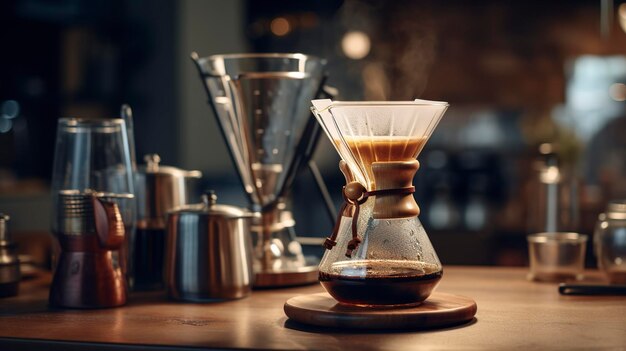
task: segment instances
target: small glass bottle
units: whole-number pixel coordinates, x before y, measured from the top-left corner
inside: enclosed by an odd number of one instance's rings
[[[619,200],[610,202],[605,213],[600,214],[595,230],[594,239],[595,252],[598,262],[599,268],[605,272],[611,284],[626,284],[626,200]]]

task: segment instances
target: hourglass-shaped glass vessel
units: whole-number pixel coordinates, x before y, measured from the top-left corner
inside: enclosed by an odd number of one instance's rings
[[[325,242],[326,251],[319,266],[319,279],[324,288],[340,303],[365,306],[386,306],[419,304],[429,296],[442,277],[442,266],[418,218],[419,208],[414,199],[412,181],[419,164],[417,157],[448,107],[448,103],[420,100],[401,102],[335,102],[325,99],[312,101],[312,111],[342,158],[340,168],[346,178],[343,194],[346,201],[332,234]]]

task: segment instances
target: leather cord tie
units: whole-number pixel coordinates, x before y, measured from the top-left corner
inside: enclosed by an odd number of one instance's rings
[[[357,182],[351,182],[342,188],[342,193],[344,200],[332,231],[331,236],[327,237],[323,245],[326,249],[331,250],[337,243],[336,241],[338,234],[341,219],[346,209],[350,206],[354,208],[352,216],[353,219],[351,225],[352,238],[348,243],[346,253],[346,257],[351,258],[353,251],[357,249],[361,241],[358,237],[357,225],[361,205],[366,202],[370,196],[407,195],[415,192],[415,186],[403,188],[388,189],[369,191],[361,184]]]

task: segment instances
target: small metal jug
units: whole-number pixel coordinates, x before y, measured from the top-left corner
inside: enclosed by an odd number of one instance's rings
[[[203,176],[200,171],[189,171],[169,166],[160,165],[160,158],[158,154],[149,154],[144,157],[146,164],[139,167],[135,177],[135,185],[138,208],[138,213],[136,229],[129,238],[128,278],[132,290],[158,290],[164,288],[165,250],[167,212],[177,207],[190,203],[190,196],[194,191],[195,181]]]
[[[237,207],[216,204],[217,198],[213,192],[203,195],[203,203],[199,204],[183,206],[171,212],[168,218],[168,233],[166,263],[166,277],[168,294],[172,299],[202,302],[242,298],[250,294],[253,281],[252,253],[250,229],[251,219],[259,215]]]

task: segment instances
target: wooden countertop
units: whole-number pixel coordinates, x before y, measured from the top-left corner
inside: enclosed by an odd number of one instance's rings
[[[317,285],[305,287],[255,291],[251,297],[236,301],[208,304],[176,303],[165,299],[163,293],[144,293],[132,295],[127,306],[115,309],[95,310],[52,310],[47,307],[47,292],[49,277],[34,279],[23,283],[19,297],[0,299],[0,350],[29,349],[63,350],[132,348],[141,345],[143,349],[164,349],[156,345],[178,350],[189,348],[238,349],[399,350],[422,349],[455,350],[462,349],[499,349],[516,350],[539,349],[605,349],[626,348],[626,296],[560,296],[556,284],[530,282],[525,279],[526,269],[516,268],[459,267],[444,267],[445,273],[438,291],[470,296],[479,304],[476,319],[467,325],[438,330],[409,332],[386,332],[370,333],[330,330],[296,325],[288,321],[283,312],[283,303],[294,295],[321,292],[322,288]],[[587,274],[593,280],[601,279],[597,272]]]

